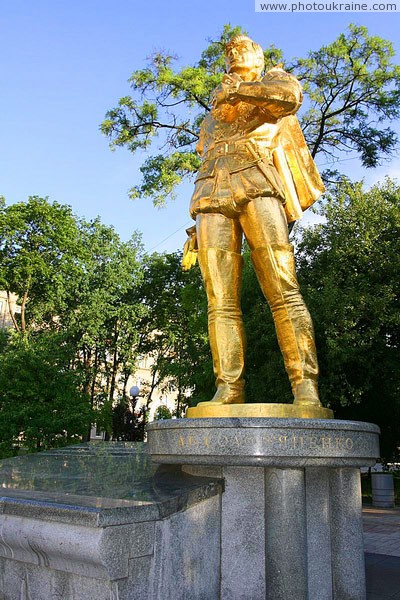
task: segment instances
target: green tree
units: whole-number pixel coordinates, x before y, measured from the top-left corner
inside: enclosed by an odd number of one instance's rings
[[[327,222],[304,230],[298,244],[299,275],[303,292],[312,315],[315,326],[321,373],[320,388],[322,402],[333,409],[336,417],[370,421],[379,424],[382,430],[381,443],[382,456],[388,459],[394,458],[400,444],[398,423],[400,419],[400,347],[400,186],[393,181],[387,180],[365,192],[362,185],[344,181],[328,198],[320,209]]]
[[[172,414],[168,407],[162,405],[157,408],[154,415],[154,419],[157,420],[165,420],[170,419],[172,418]]]
[[[314,157],[320,152],[329,157],[337,157],[340,151],[354,151],[360,156],[362,164],[367,167],[377,167],[382,157],[390,157],[397,147],[398,135],[390,123],[400,115],[400,67],[391,63],[395,53],[391,43],[376,36],[370,36],[366,27],[350,25],[347,34],[343,33],[332,43],[310,53],[306,59],[297,59],[291,62],[290,68],[302,82],[306,94],[308,110],[299,118],[307,141]]]
[[[25,337],[14,335],[0,353],[0,457],[13,455],[22,447],[30,452],[79,441],[94,419],[87,398],[82,392],[80,373],[69,368],[73,350],[61,335],[48,332]]]
[[[81,394],[89,400],[89,406],[96,409],[98,419],[110,434],[112,430],[112,404],[120,395],[125,396],[128,377],[134,370],[138,340],[137,320],[144,310],[142,304],[133,302],[134,290],[140,280],[142,246],[138,235],[134,234],[129,242],[122,242],[113,228],[103,225],[98,218],[89,223],[75,216],[68,206],[51,203],[46,199],[32,196],[26,203],[19,203],[6,207],[4,199],[0,201],[0,288],[17,295],[22,314],[12,315],[16,336],[29,338],[29,348],[33,353],[40,339],[41,349],[49,337],[37,335],[51,332],[60,334],[70,350],[69,360],[65,367],[77,374],[75,381]]]
[[[101,223],[98,218],[93,221],[81,223],[82,244],[84,248],[83,259],[83,266],[71,289],[69,310],[65,313],[63,322],[75,344],[76,350],[75,366],[81,368],[85,374],[84,384],[86,393],[90,396],[91,404],[99,409],[103,406],[108,416],[102,414],[100,418],[107,425],[107,429],[111,434],[111,408],[114,401],[121,395],[126,396],[126,387],[129,376],[134,370],[139,337],[137,325],[138,319],[144,310],[142,305],[134,301],[135,287],[140,283],[142,276],[141,256],[142,248],[140,237],[135,233],[128,242],[122,242],[114,229]]]
[[[394,53],[391,43],[378,37],[370,36],[366,28],[350,25],[347,34],[342,34],[333,42],[317,51],[310,52],[308,58],[286,61],[285,68],[292,72],[301,80],[306,94],[305,111],[299,118],[313,156],[321,153],[336,158],[340,152],[356,151],[364,166],[376,166],[381,158],[392,154],[397,145],[397,135],[391,123],[400,115],[400,68],[391,63]],[[122,97],[116,107],[108,111],[100,129],[110,140],[111,148],[123,146],[133,153],[140,151],[153,152],[141,166],[142,182],[132,188],[129,195],[133,198],[147,196],[156,204],[162,204],[169,196],[173,197],[176,186],[188,175],[195,173],[200,165],[195,150],[200,125],[210,106],[210,94],[221,80],[225,70],[224,51],[225,42],[242,29],[225,26],[222,35],[204,50],[197,64],[180,68],[174,55],[158,52],[151,58],[147,67],[134,71],[129,80],[133,94]],[[271,45],[265,52],[267,68],[282,61],[282,52]]]
[[[119,441],[143,441],[145,433],[145,427],[147,420],[147,412],[145,406],[138,409],[136,407],[136,399],[130,399],[126,396],[119,399],[119,401],[112,407],[112,439]]]
[[[68,295],[67,288],[78,274],[82,246],[78,223],[69,206],[56,203],[49,203],[47,199],[32,195],[27,202],[20,202],[6,207],[4,200],[0,203],[0,289],[5,289],[8,295],[12,293],[17,294],[20,307],[20,316],[12,315],[15,330],[26,334],[34,322],[36,329],[43,323],[56,328],[59,317],[65,310]]]

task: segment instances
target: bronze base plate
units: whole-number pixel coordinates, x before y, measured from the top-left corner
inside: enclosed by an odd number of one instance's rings
[[[299,418],[322,419],[333,419],[334,415],[332,410],[321,406],[294,404],[263,403],[249,404],[220,404],[209,402],[201,402],[196,407],[188,408],[184,418],[269,418]]]

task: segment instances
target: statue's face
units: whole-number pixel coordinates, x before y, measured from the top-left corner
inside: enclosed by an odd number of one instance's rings
[[[226,62],[228,73],[236,73],[243,78],[250,79],[256,79],[261,74],[262,68],[260,65],[260,56],[249,41],[244,40],[235,45],[227,50],[226,57]]]

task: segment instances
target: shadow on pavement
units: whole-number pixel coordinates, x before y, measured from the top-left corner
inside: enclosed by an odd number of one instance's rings
[[[400,557],[380,554],[365,553],[366,573],[367,600],[400,600]]]

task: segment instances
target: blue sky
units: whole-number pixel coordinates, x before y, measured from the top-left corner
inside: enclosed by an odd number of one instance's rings
[[[172,251],[182,246],[186,237],[184,229],[191,224],[187,211],[192,185],[183,185],[176,200],[162,209],[156,209],[149,200],[130,201],[126,191],[139,180],[139,165],[145,158],[144,154],[133,156],[123,148],[111,153],[107,140],[98,130],[107,110],[115,105],[120,97],[129,93],[128,78],[133,70],[143,67],[147,56],[162,48],[178,55],[182,65],[196,62],[207,41],[220,33],[224,24],[241,25],[264,47],[272,43],[282,48],[287,57],[303,56],[310,50],[333,41],[351,22],[368,26],[369,33],[389,39],[400,57],[400,15],[385,13],[362,14],[254,13],[254,0],[151,1],[123,0],[2,0],[0,13],[0,35],[2,50],[0,57],[1,90],[0,101],[0,193],[10,203],[26,200],[29,195],[49,196],[50,200],[71,205],[75,213],[89,219],[99,215],[104,223],[113,225],[123,239],[128,239],[134,230],[141,230],[146,250]],[[361,170],[356,161],[341,162],[342,169],[355,178],[365,177],[368,184],[388,175],[396,176],[400,168],[400,161],[397,159],[373,172]]]

